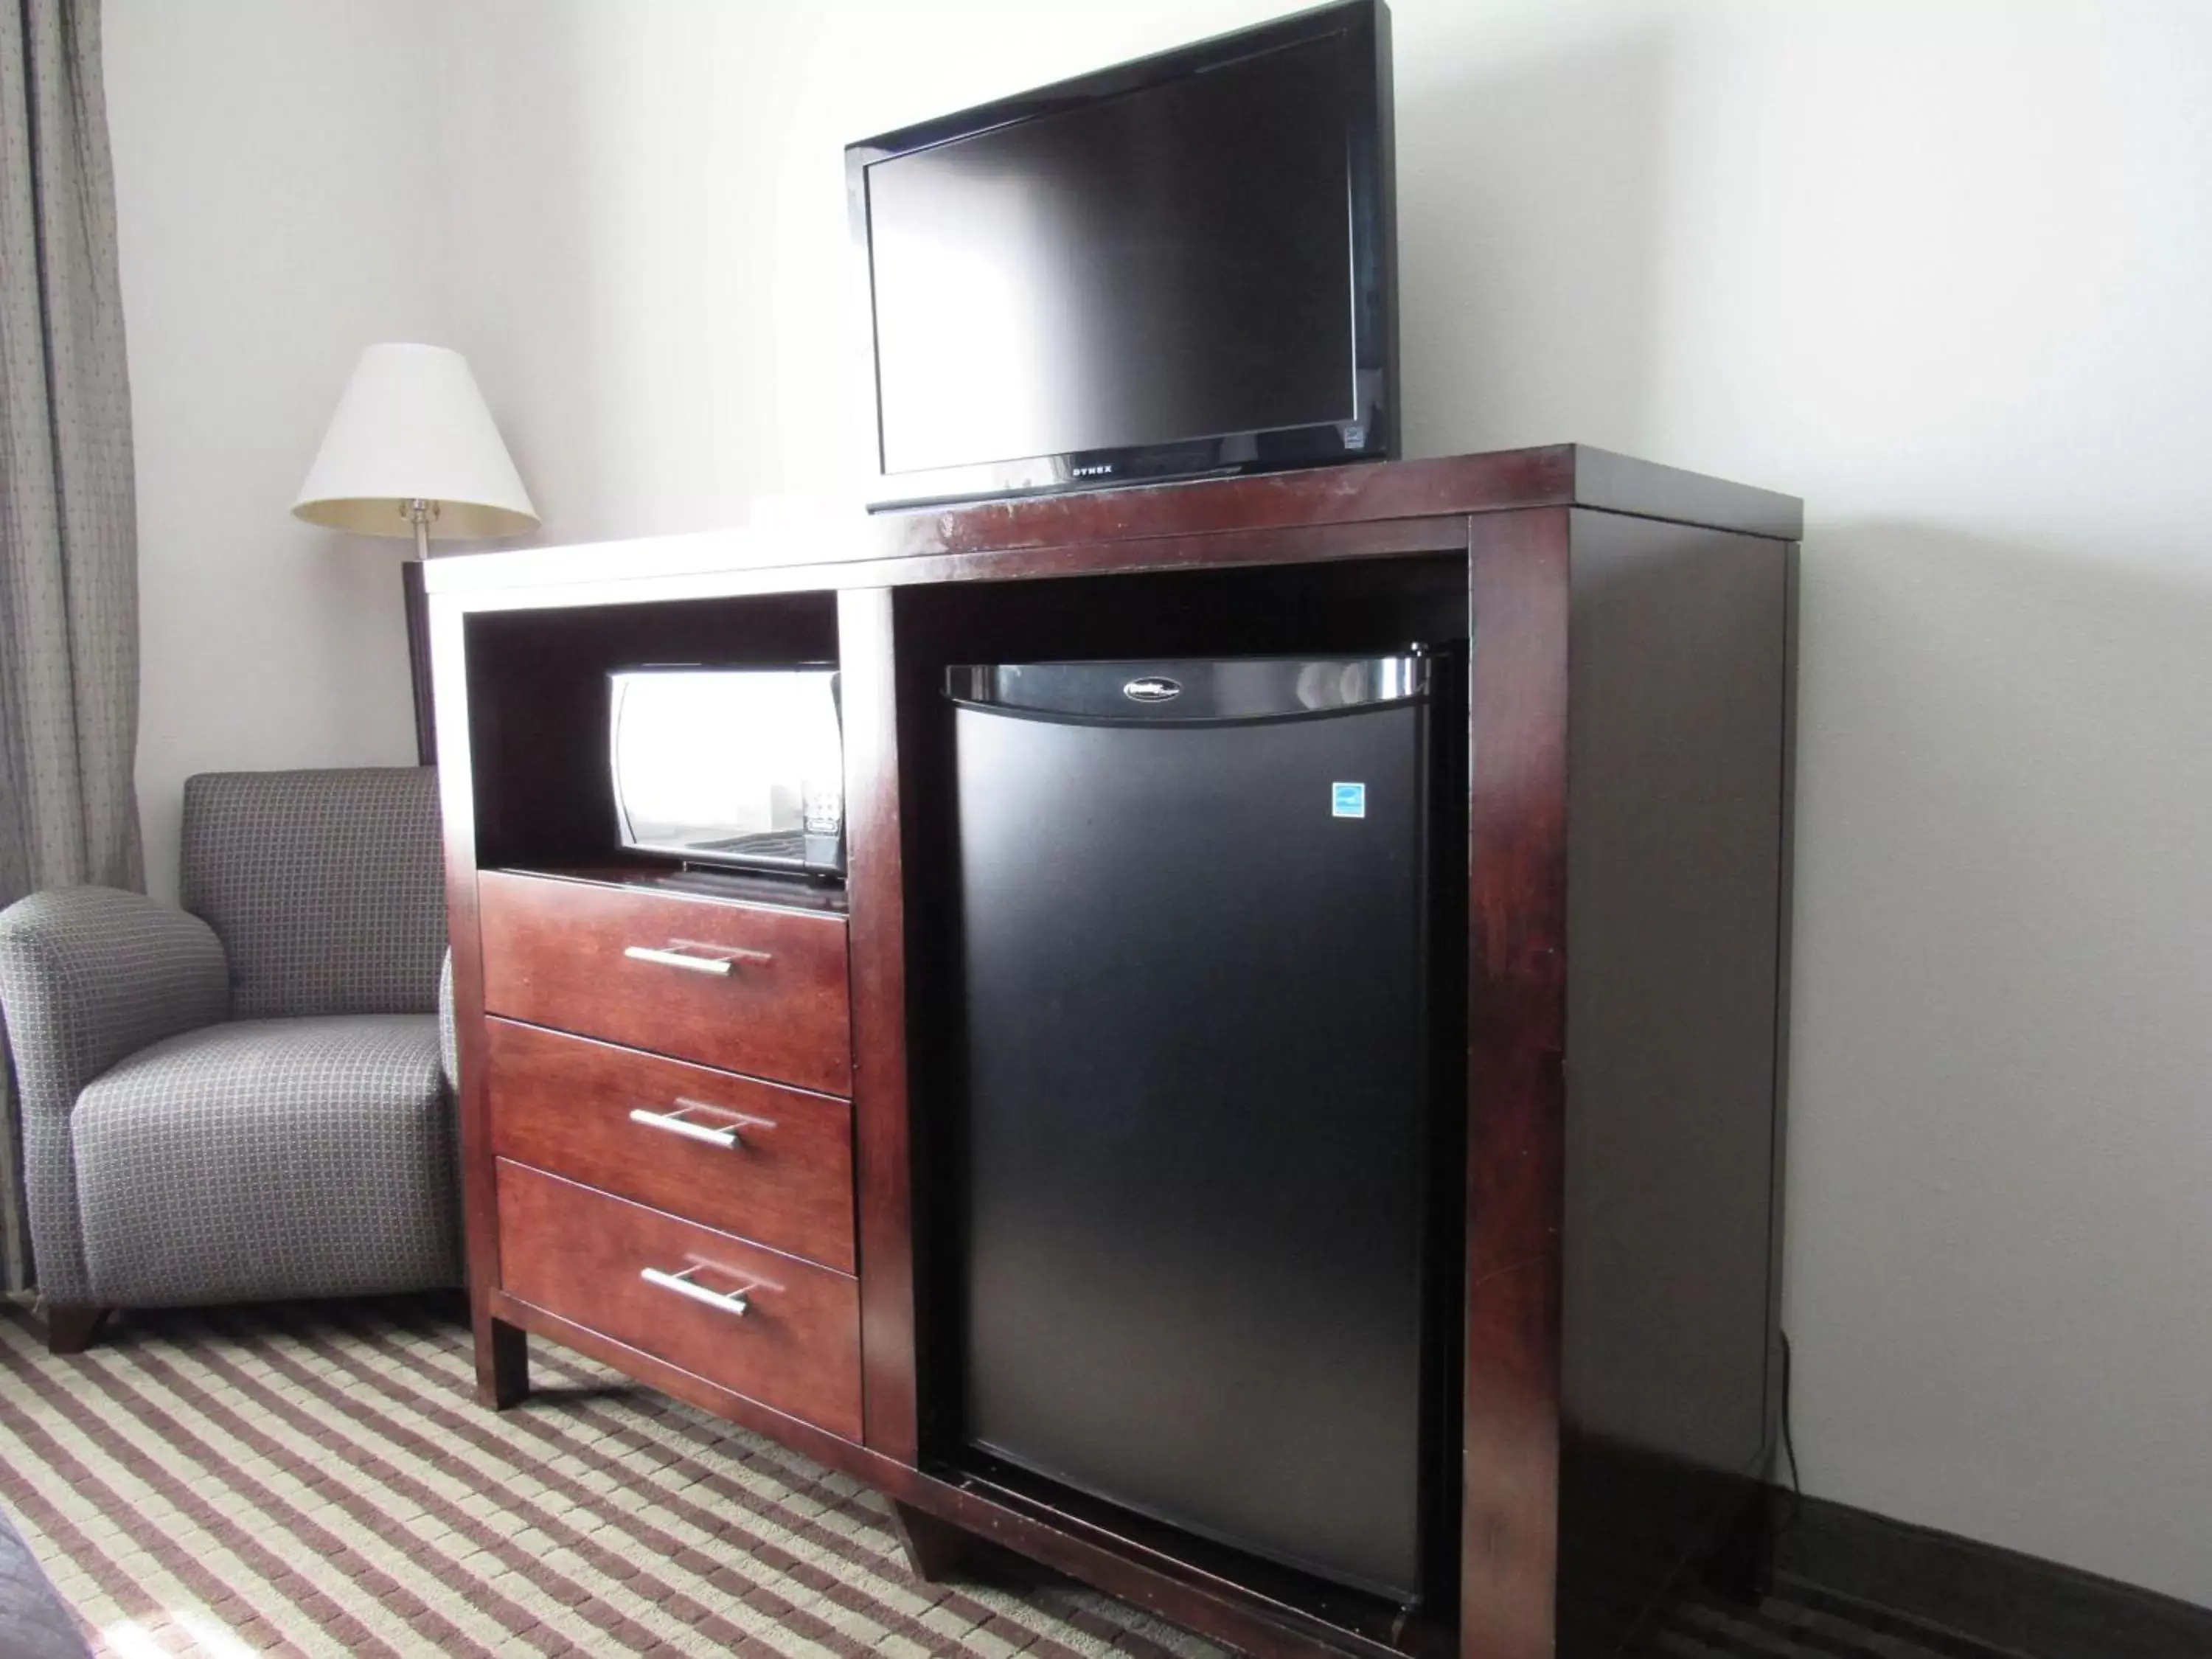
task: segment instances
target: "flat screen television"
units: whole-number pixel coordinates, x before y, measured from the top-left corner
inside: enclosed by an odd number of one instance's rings
[[[871,504],[881,507],[1392,458],[1398,444],[1389,27],[1382,0],[1348,0],[849,145],[846,153],[852,224],[866,299],[862,358],[873,414]]]

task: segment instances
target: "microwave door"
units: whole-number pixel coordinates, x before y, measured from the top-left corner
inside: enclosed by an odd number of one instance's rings
[[[845,869],[841,679],[834,672],[816,687],[807,711],[805,778],[800,811],[805,866],[811,872],[842,874]]]
[[[841,766],[830,670],[653,669],[622,670],[611,676],[611,766],[623,846],[696,863],[747,868],[842,872],[842,787],[820,790],[812,781],[825,762],[833,780]]]

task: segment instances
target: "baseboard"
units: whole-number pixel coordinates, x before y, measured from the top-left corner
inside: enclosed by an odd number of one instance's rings
[[[2212,1653],[2212,1610],[2073,1568],[1826,1500],[1777,1495],[1777,1571],[1838,1595],[1943,1626],[1997,1650],[2039,1659],[2203,1659]]]

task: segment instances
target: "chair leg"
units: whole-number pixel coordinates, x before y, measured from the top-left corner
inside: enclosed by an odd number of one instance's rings
[[[88,1347],[110,1310],[104,1307],[65,1307],[49,1305],[46,1310],[49,1352],[55,1355],[71,1355],[82,1353]]]

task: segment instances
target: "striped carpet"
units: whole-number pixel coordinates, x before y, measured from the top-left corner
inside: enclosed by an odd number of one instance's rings
[[[1202,1659],[1220,1650],[1109,1599],[1073,1590],[920,1586],[907,1575],[879,1499],[848,1479],[543,1343],[532,1345],[537,1395],[526,1407],[495,1415],[473,1404],[467,1329],[446,1303],[408,1300],[143,1316],[110,1328],[84,1357],[50,1358],[40,1326],[21,1307],[0,1306],[0,1503],[79,1617],[97,1652],[131,1659],[165,1655],[624,1655],[1091,1656]],[[1653,1638],[1652,1656],[1848,1659],[2007,1659],[1963,1640],[1786,1581],[1757,1614],[1698,1601]]]

